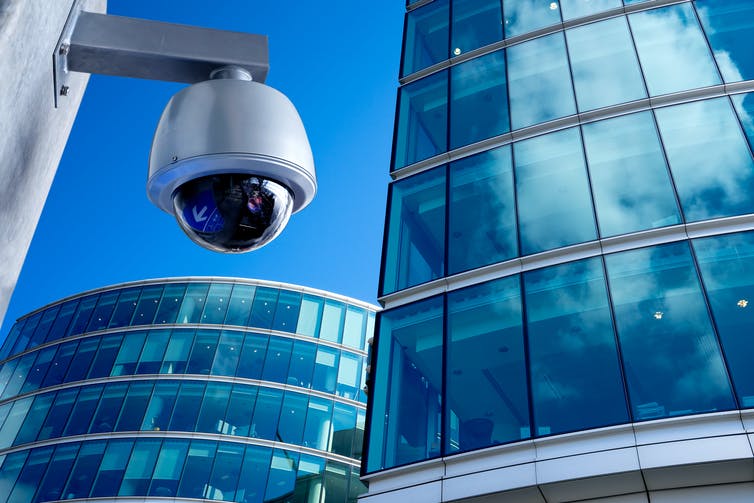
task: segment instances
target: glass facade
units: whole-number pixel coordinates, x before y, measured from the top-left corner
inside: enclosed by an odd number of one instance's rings
[[[308,289],[240,280],[176,280],[116,286],[65,300],[19,319],[3,343],[0,365],[0,503],[32,503],[68,499],[124,496],[186,498],[242,502],[351,502],[366,489],[358,479],[366,413],[364,383],[368,341],[372,335],[376,308],[364,303]]]
[[[665,2],[633,0],[547,1],[523,0],[407,2],[406,29],[380,287],[383,310],[378,316],[371,379],[364,474],[489,447],[579,431],[684,416],[754,408],[751,364],[754,348],[750,340],[754,241],[754,97],[754,70],[748,40],[754,32],[754,9],[748,1],[696,0]],[[409,26],[431,14],[434,30],[432,61],[404,63],[427,39]],[[423,146],[420,155],[406,156],[408,145]],[[405,103],[423,103],[420,116]]]

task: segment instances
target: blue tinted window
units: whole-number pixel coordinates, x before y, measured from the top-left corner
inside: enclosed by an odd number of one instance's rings
[[[731,96],[731,98],[738,116],[748,140],[750,148],[754,149],[754,93],[748,93],[746,94],[740,94]]]
[[[217,446],[216,442],[193,440],[190,445],[186,459],[177,494],[179,497],[188,498],[202,498],[209,497],[208,492],[208,482]]]
[[[134,443],[132,440],[113,440],[108,443],[92,488],[91,497],[104,497],[117,495]]]
[[[227,434],[239,436],[249,436],[252,418],[252,412],[255,404],[257,392],[257,388],[253,386],[238,385],[234,385],[230,395],[230,399],[226,413],[226,420],[228,427]]]
[[[520,290],[518,277],[514,276],[453,292],[448,295],[448,340],[446,378],[447,409],[445,443],[446,452],[466,451],[530,437],[529,408],[528,404]]]
[[[306,388],[310,388],[312,384],[312,376],[314,368],[316,349],[317,349],[315,344],[302,341],[296,341],[293,346],[291,359],[288,374],[287,383]]]
[[[563,33],[555,33],[550,35],[512,46],[507,49],[508,61],[509,92],[512,129],[517,129],[569,115],[574,114],[576,110]]]
[[[579,111],[583,111],[635,100],[646,97],[646,91],[626,19],[619,17],[566,30],[566,35]]]
[[[500,0],[453,0],[452,11],[451,50],[451,56],[457,56],[502,39],[501,6]]]
[[[157,285],[155,286],[148,286],[143,288],[134,313],[132,323],[134,325],[142,325],[153,324],[157,310],[163,291],[163,285]]]
[[[391,310],[381,313],[374,383],[370,438],[368,444],[370,449],[366,467],[369,472],[440,456],[440,445],[435,442],[441,438],[440,430],[442,375],[443,304],[441,296]],[[388,403],[390,406],[390,421],[387,420]]]
[[[560,0],[562,11],[563,19],[568,20],[616,8],[622,7],[621,0]]]
[[[209,288],[209,284],[203,283],[197,283],[193,284],[189,284],[186,289],[186,293],[177,316],[176,323],[199,323],[206,299],[207,293]]]
[[[46,341],[58,340],[65,336],[68,326],[78,305],[79,301],[80,300],[76,299],[67,302],[62,305],[59,311],[56,319],[46,337]]]
[[[100,397],[103,390],[103,385],[95,385],[82,388],[77,398],[68,420],[64,433],[65,436],[69,436],[83,434],[87,432],[92,421],[95,411],[100,401]]]
[[[244,445],[225,443],[219,443],[215,457],[212,472],[210,476],[206,497],[212,499],[226,501],[235,501],[234,496],[237,486],[244,454]]]
[[[267,439],[272,440],[276,439],[276,433],[282,400],[282,391],[278,389],[268,388],[259,388],[254,410],[250,434],[251,437]]]
[[[129,332],[124,338],[113,366],[112,375],[131,375],[136,373],[137,364],[146,338],[146,332]]]
[[[754,185],[754,162],[729,101],[725,97],[669,107],[656,110],[657,120],[683,211],[687,221],[694,221],[754,212],[754,194],[747,188]]]
[[[12,327],[9,333],[6,337],[4,341],[2,346],[2,350],[0,350],[0,360],[5,359],[10,353],[13,347],[27,320],[23,319],[24,320],[17,321]]]
[[[130,324],[133,314],[136,308],[138,298],[140,294],[140,288],[134,288],[132,289],[122,290],[119,297],[108,326],[112,328],[127,326]]]
[[[333,401],[311,396],[309,401],[303,438],[303,445],[309,447],[323,451],[328,449],[330,429]],[[322,426],[327,424],[327,427]]]
[[[65,382],[72,382],[82,380],[87,376],[90,365],[100,343],[100,337],[93,337],[81,340],[69,367],[68,373],[65,378]]]
[[[124,401],[122,409],[115,428],[116,431],[138,431],[142,424],[142,420],[145,416],[145,412],[149,402],[153,389],[153,382],[136,381],[131,383]]]
[[[29,348],[35,347],[45,342],[46,339],[51,327],[57,316],[61,306],[56,306],[47,310],[43,313],[39,323],[36,328],[29,343]]]
[[[110,432],[114,430],[117,419],[128,387],[128,383],[110,383],[105,386],[103,391],[89,429],[90,433]]]
[[[447,82],[448,74],[445,70],[415,82],[405,85],[399,90],[398,101],[397,122],[395,128],[394,153],[393,169],[397,169],[443,152],[447,150]]]
[[[204,394],[205,384],[196,382],[182,382],[170,423],[169,430],[182,431],[194,431],[202,400]]]
[[[353,445],[356,435],[357,409],[352,406],[335,402],[334,404],[332,424],[332,439],[330,451],[334,453],[349,457],[354,457],[353,450]],[[360,438],[356,441],[364,440]]]
[[[256,291],[251,314],[248,324],[251,327],[266,329],[271,329],[279,291],[280,290],[269,288],[258,287]]]
[[[343,333],[342,344],[351,348],[362,349],[364,342],[364,332],[366,317],[366,310],[352,306],[347,306],[343,329]]]
[[[8,496],[7,503],[30,503],[36,492],[39,481],[45,472],[54,447],[44,447],[30,451],[23,470],[20,472],[13,491]]]
[[[32,403],[34,397],[27,397],[7,404],[2,407],[10,407],[9,411],[6,410],[7,415],[0,431],[0,449],[4,449],[11,446],[22,425]],[[5,413],[0,409],[0,418]]]
[[[159,381],[155,384],[153,393],[147,406],[141,426],[134,429],[160,431],[167,430],[172,412],[176,401],[180,383],[172,381]]]
[[[88,332],[104,329],[108,326],[119,295],[118,290],[113,292],[107,292],[100,295],[99,299],[90,319],[89,324],[86,330]]]
[[[286,378],[292,349],[293,340],[275,337],[271,337],[267,351],[262,375],[262,379],[266,381],[279,382],[286,382]]]
[[[523,141],[514,144],[516,187],[518,198],[519,224],[522,255],[530,254],[550,249],[595,239],[596,232],[581,139],[577,127]]]
[[[151,330],[146,337],[138,362],[136,370],[136,374],[154,374],[159,373],[162,362],[170,337],[170,332],[166,330]]]
[[[449,14],[448,0],[437,0],[432,3],[410,12],[406,16],[405,36],[402,66],[402,76],[407,75],[448,58]]]
[[[155,318],[154,324],[161,324],[176,323],[178,314],[186,289],[186,285],[180,284],[169,284],[164,286],[164,290]]]
[[[345,306],[343,303],[327,299],[324,306],[320,334],[321,339],[333,342],[341,342],[341,332],[344,316]]]
[[[57,393],[43,425],[37,437],[39,441],[61,436],[63,430],[74,404],[79,391],[75,387],[74,389],[62,390]]]
[[[192,374],[200,374],[207,375],[209,374],[217,347],[219,335],[216,331],[210,330],[198,330],[193,344],[191,354],[188,361],[187,369],[187,373]]]
[[[751,291],[754,284],[754,233],[741,233],[694,240],[693,243],[699,267],[730,372],[742,407],[754,407],[754,369],[751,365],[751,359],[754,354],[754,340],[747,335],[754,319]]]
[[[61,444],[57,446],[53,455],[50,461],[48,469],[40,483],[34,503],[59,500],[64,498],[63,488],[69,475],[77,454],[80,445],[76,442],[71,444]]]
[[[36,353],[29,353],[19,359],[18,363],[5,388],[0,399],[5,399],[13,396],[18,395],[24,383],[27,379],[29,373],[36,358]]]
[[[123,336],[114,334],[103,336],[100,346],[93,360],[91,368],[87,378],[95,378],[109,376],[112,370],[115,359],[119,352],[123,340]],[[127,336],[126,340],[130,339]]]
[[[635,13],[628,16],[649,93],[653,96],[701,87],[719,84],[720,79],[703,34],[700,28],[691,3],[683,3],[677,5]]]
[[[506,38],[532,31],[540,28],[558,23],[561,21],[559,2],[555,1],[550,2],[542,0],[505,0],[504,5],[504,18],[505,34]]]
[[[81,299],[73,318],[68,328],[67,335],[75,335],[83,333],[89,321],[91,315],[97,302],[98,297],[97,295],[93,295]]]
[[[69,477],[68,482],[63,492],[65,499],[85,498],[88,497],[90,492],[102,458],[106,445],[105,441],[83,443]]]
[[[129,461],[124,474],[122,483],[118,492],[118,496],[124,496],[145,495],[147,492],[160,448],[161,439],[138,439],[135,444]]]
[[[46,417],[55,396],[54,392],[35,396],[33,402],[14,441],[14,445],[19,445],[35,441]]]
[[[225,413],[228,403],[230,395],[231,385],[227,383],[223,383],[209,382],[205,392],[196,425],[196,431],[210,433],[227,433],[227,424],[225,421]]]
[[[17,354],[24,351],[29,345],[31,338],[37,327],[41,319],[43,313],[40,312],[28,318],[14,345],[11,354]]]
[[[389,219],[384,256],[384,264],[382,293],[386,294],[441,277],[444,273],[445,209],[445,165],[391,184],[389,210]]]
[[[451,274],[505,260],[516,256],[518,252],[512,163],[510,146],[505,146],[478,154],[450,164],[448,260],[448,273]]]
[[[26,381],[19,392],[22,394],[29,391],[38,389],[45,377],[52,363],[53,358],[58,348],[54,346],[51,346],[39,351],[35,360],[28,374]]]
[[[754,5],[748,0],[695,0],[697,11],[711,46],[719,68],[726,82],[754,79],[754,61],[751,57],[750,42],[754,37]]]
[[[508,106],[506,84],[505,59],[503,51],[497,51],[451,67],[450,100],[450,148],[452,149],[505,133],[510,129],[507,111]]]
[[[251,311],[252,302],[254,295],[255,287],[248,285],[234,284],[226,316],[225,324],[242,326],[246,325]]]
[[[584,140],[601,237],[609,236],[682,223],[662,148],[651,112],[642,112],[583,125]]]
[[[157,459],[150,486],[148,492],[148,496],[171,497],[176,495],[180,478],[188,447],[188,440],[165,439],[164,440]]]
[[[194,336],[194,330],[179,330],[172,331],[160,372],[169,374],[178,373],[184,373],[189,353]]]
[[[252,379],[260,379],[264,364],[264,360],[268,343],[269,337],[265,335],[250,333],[246,333],[241,354],[236,374],[237,376]]]
[[[361,367],[361,357],[350,353],[342,352],[340,356],[340,362],[337,377],[336,395],[350,399],[356,400],[360,389]]]
[[[275,501],[279,499],[283,499],[288,494],[292,493],[295,487],[296,476],[299,454],[295,452],[275,449],[273,455],[270,465],[270,469],[264,501]]]
[[[239,477],[239,483],[235,497],[235,501],[239,501],[258,502],[263,501],[271,462],[272,449],[252,445],[248,445],[245,452],[244,459]]]
[[[307,396],[302,394],[289,391],[286,391],[282,404],[278,429],[279,440],[286,443],[300,445],[302,441],[303,432],[306,418],[308,402],[309,400]]]
[[[214,324],[220,324],[224,321],[228,307],[232,286],[232,284],[214,283],[211,284],[208,292],[203,314],[201,318],[201,323]]]
[[[320,297],[305,294],[302,299],[297,324],[296,333],[315,338],[319,336],[320,322],[321,322],[324,299]]]
[[[697,274],[692,263],[688,245],[684,242],[608,255],[605,259],[623,358],[626,363],[626,377],[634,420],[644,420],[695,413],[728,410],[734,407],[730,386],[719,348],[701,291]]]
[[[331,393],[335,392],[339,356],[340,352],[338,350],[324,346],[319,346],[315,358],[315,365],[312,386],[315,390]]]
[[[280,290],[279,296],[273,322],[272,329],[285,332],[296,333],[296,325],[298,318],[301,301],[302,293],[285,290]]]
[[[2,496],[3,500],[10,494],[19,475],[24,466],[27,457],[29,453],[28,451],[23,451],[9,454],[3,462],[0,471],[0,493]]]
[[[68,367],[76,352],[79,342],[77,341],[72,341],[58,346],[57,353],[54,358],[54,362],[50,367],[41,385],[43,387],[51,386],[62,383],[68,370]]]
[[[223,330],[220,337],[217,350],[214,361],[212,365],[211,374],[215,375],[234,376],[242,348],[244,334],[240,332],[234,332]]]
[[[602,265],[599,257],[529,272],[524,274],[531,382],[535,426],[537,435],[555,434],[629,421]]]

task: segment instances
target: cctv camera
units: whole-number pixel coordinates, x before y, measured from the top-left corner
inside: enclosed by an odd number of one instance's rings
[[[283,230],[290,216],[308,205],[316,193],[316,180],[311,150],[301,119],[291,102],[281,93],[263,84],[244,79],[243,70],[219,73],[219,77],[189,86],[173,96],[163,112],[153,139],[147,186],[148,197],[158,207],[175,216],[181,227],[191,239],[205,248],[226,253],[238,253],[254,250],[270,242]]]

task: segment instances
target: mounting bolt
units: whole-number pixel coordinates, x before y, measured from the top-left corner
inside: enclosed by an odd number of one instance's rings
[[[172,155],[172,162],[177,162],[178,158],[178,157],[174,155],[173,157]]]
[[[70,47],[69,44],[61,44],[58,52],[61,55],[67,55]]]
[[[60,95],[63,96],[67,96],[69,91],[69,86],[65,86],[65,85],[61,87],[60,91]]]

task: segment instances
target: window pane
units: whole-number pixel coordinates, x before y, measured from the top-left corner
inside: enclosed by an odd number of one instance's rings
[[[695,413],[728,410],[735,407],[726,371],[701,292],[698,278],[686,243],[677,243],[609,255],[605,258],[628,386],[634,420],[644,420]]]
[[[186,289],[186,285],[180,284],[170,284],[165,285],[164,292],[155,317],[155,324],[171,324],[176,322],[178,314]]]
[[[111,440],[108,444],[98,471],[92,490],[91,497],[105,497],[117,495],[122,481],[133,445],[133,441],[129,440]]]
[[[293,492],[296,480],[296,475],[299,453],[275,449],[271,460],[269,476],[267,484],[267,488],[264,501],[276,501],[283,500],[285,495]]]
[[[198,330],[193,344],[191,353],[187,367],[187,373],[192,374],[199,374],[208,375],[210,371],[218,343],[219,335],[216,331],[210,330]]]
[[[266,356],[262,376],[262,380],[283,383],[287,382],[288,365],[290,361],[293,341],[289,339],[285,339],[271,336]]]
[[[49,331],[59,312],[60,306],[56,306],[46,310],[43,314],[36,328],[29,343],[29,348],[35,347],[45,342]]]
[[[656,127],[650,112],[642,112],[583,125],[584,140],[601,237],[610,236],[682,223]]]
[[[683,211],[687,221],[694,221],[754,212],[754,194],[745,188],[754,185],[754,163],[739,125],[727,99],[719,98],[680,105],[656,110],[656,116]]]
[[[47,342],[60,339],[64,337],[69,324],[78,305],[79,301],[78,299],[69,301],[62,305],[54,322],[46,338]]]
[[[241,332],[234,332],[222,330],[211,371],[211,375],[234,376],[242,348],[244,334]]]
[[[196,431],[208,433],[227,433],[227,424],[225,421],[225,412],[229,401],[231,386],[229,383],[224,383],[208,382],[206,390],[202,402],[200,411],[196,425]]]
[[[301,307],[297,324],[296,333],[312,337],[318,338],[324,300],[320,297],[309,295],[304,295],[302,299]]]
[[[67,485],[63,493],[66,499],[87,498],[90,492],[104,452],[106,443],[105,441],[91,442],[83,443],[80,450],[76,461],[70,474]]]
[[[122,335],[114,334],[103,336],[102,340],[94,359],[87,378],[96,378],[108,376],[112,373],[114,361],[120,350],[123,339]]]
[[[209,287],[209,284],[203,283],[197,284],[189,284],[175,323],[199,323],[200,318],[204,305]]]
[[[269,388],[260,388],[257,396],[251,428],[250,436],[256,438],[261,438],[271,440],[275,440],[278,420],[282,399],[282,391],[277,389]]]
[[[515,143],[514,151],[521,245],[521,253],[525,255],[595,239],[596,233],[579,129],[574,128]]]
[[[353,445],[356,429],[357,412],[355,407],[348,405],[338,403],[334,403],[332,427],[332,439],[330,451],[334,453],[349,457],[353,457]]]
[[[188,441],[184,440],[166,439],[163,443],[157,459],[148,494],[149,496],[168,497],[176,496],[181,473],[188,449]]]
[[[569,52],[579,110],[584,111],[639,99],[646,97],[646,92],[627,22],[621,17],[577,27],[566,31]]]
[[[107,327],[114,309],[119,295],[118,291],[102,293],[101,294],[90,320],[86,331],[89,332],[103,329]]]
[[[272,450],[268,448],[251,445],[247,445],[241,472],[239,476],[239,484],[236,493],[235,500],[252,503],[257,503],[262,502],[264,497],[271,461]]]
[[[344,352],[340,356],[340,363],[337,378],[336,394],[345,398],[356,400],[359,391],[359,387],[361,364],[361,357]]]
[[[505,61],[503,50],[489,54],[451,67],[450,138],[450,149],[455,148],[505,133],[510,130],[506,84]]]
[[[433,156],[447,150],[447,70],[445,70],[404,86],[399,90],[397,120],[395,132],[393,169],[397,169]]]
[[[370,472],[440,456],[440,429],[442,374],[443,304],[441,296],[381,313],[373,396],[371,412],[371,431],[369,441],[369,456],[366,470]],[[387,415],[388,403],[390,407],[389,421]]]
[[[228,425],[228,430],[227,434],[239,436],[249,436],[252,416],[257,394],[257,388],[253,386],[240,385],[236,384],[231,391],[230,398],[226,415],[226,421]]]
[[[132,325],[147,325],[153,323],[159,302],[162,295],[163,289],[162,285],[156,286],[148,286],[143,288],[132,321]]]
[[[30,503],[36,492],[39,481],[45,472],[54,447],[44,447],[30,451],[28,458],[23,469],[20,473],[16,482],[13,490],[8,496],[7,503]]]
[[[234,497],[238,482],[244,454],[244,445],[225,443],[219,443],[214,461],[214,465],[205,497],[209,499],[224,501],[235,501]]]
[[[323,485],[323,474],[325,470],[325,460],[316,456],[301,454],[300,457],[296,477],[296,485],[292,496],[294,501],[318,502],[323,501],[323,496],[325,492]]]
[[[56,448],[44,477],[40,483],[35,500],[35,503],[64,499],[63,488],[69,475],[77,454],[80,444],[76,443],[70,444],[60,444]]]
[[[562,11],[563,19],[567,20],[609,10],[610,9],[622,7],[622,0],[560,0]]]
[[[111,328],[128,326],[131,322],[132,317],[136,307],[138,298],[140,294],[140,288],[132,288],[134,289],[123,290],[121,291],[111,319],[108,325]]]
[[[272,329],[285,332],[296,333],[296,324],[298,317],[301,301],[302,293],[284,290],[280,290],[279,296],[273,322]]]
[[[754,93],[749,93],[745,94],[739,94],[731,96],[733,104],[748,140],[750,148],[754,149]]]
[[[295,445],[301,445],[304,427],[307,413],[308,399],[307,395],[286,391],[282,404],[278,429],[279,441]]]
[[[45,377],[52,362],[52,360],[58,348],[55,346],[48,347],[37,352],[37,356],[27,376],[27,378],[20,391],[21,394],[38,389]]]
[[[410,74],[444,60],[448,58],[449,16],[448,0],[436,0],[435,2],[409,12],[406,16],[405,36],[402,69],[402,76]]]
[[[27,451],[20,451],[22,452],[12,453],[6,457],[1,467],[0,474],[0,494],[4,501],[10,493],[20,473],[24,467],[25,462],[29,452]]]
[[[445,207],[445,179],[446,167],[442,166],[405,179],[392,184],[389,208],[389,219],[385,250],[382,293],[387,294],[441,277],[444,273]]]
[[[100,337],[91,337],[80,341],[79,345],[69,367],[68,373],[65,378],[65,382],[72,382],[84,379],[87,375],[92,361],[100,342]]]
[[[166,330],[151,330],[146,337],[144,345],[137,364],[136,374],[155,374],[159,373],[165,351],[170,338],[170,331]]]
[[[4,399],[18,395],[21,388],[28,377],[29,372],[32,370],[32,366],[36,357],[36,353],[29,353],[22,357],[19,360],[0,399]]]
[[[504,4],[504,16],[505,34],[506,38],[535,30],[540,28],[561,22],[559,2],[549,2],[541,0],[505,0]]]
[[[42,427],[37,437],[40,441],[61,436],[79,391],[79,389],[72,389],[62,390],[58,392]]]
[[[726,82],[754,79],[754,65],[749,48],[750,42],[754,36],[754,5],[748,0],[696,0],[695,5],[720,70]]]
[[[341,331],[344,315],[345,306],[343,303],[327,299],[325,302],[321,326],[320,339],[321,339],[333,342],[341,342]]]
[[[332,407],[333,401],[311,396],[310,395],[309,400],[303,439],[304,446],[320,450],[327,450],[329,445],[329,437],[331,426]]]
[[[220,283],[211,283],[201,320],[201,323],[212,324],[218,324],[222,323],[225,317],[228,306],[232,285]]]
[[[288,373],[288,378],[287,383],[297,386],[308,388],[312,387],[312,377],[315,361],[316,345],[314,344],[302,341],[296,341],[293,346],[291,360]]]
[[[344,464],[328,460],[325,472],[325,493],[334,501],[344,501],[347,496],[347,487],[349,476],[349,467]]]
[[[194,330],[187,330],[179,329],[172,331],[160,373],[172,374],[185,373],[186,365],[194,336]]]
[[[141,427],[145,414],[153,389],[153,383],[148,381],[137,381],[130,384],[115,430],[118,431],[138,431]]]
[[[140,439],[136,441],[117,496],[129,496],[146,495],[150,482],[153,470],[155,466],[161,443],[161,439]]]
[[[449,172],[450,180],[450,194],[448,250],[448,273],[452,274],[512,258],[518,254],[516,227],[515,202],[513,182],[513,172],[510,146],[504,146],[451,163]]]
[[[176,400],[179,387],[179,383],[172,381],[158,381],[155,385],[153,394],[150,398],[146,411],[144,415],[144,419],[139,429],[145,431],[163,431],[168,429],[169,422]]]
[[[315,390],[331,393],[335,392],[339,356],[340,352],[335,349],[323,346],[318,347],[315,359],[315,365],[312,386]]]
[[[452,29],[451,56],[457,56],[502,39],[501,4],[500,0],[453,0],[452,18]]]
[[[58,346],[58,351],[42,383],[42,387],[53,386],[62,383],[67,372],[70,363],[73,358],[79,343],[79,341],[72,341]]]
[[[2,347],[0,351],[0,360],[4,359],[10,354],[15,343],[19,335],[23,330],[25,324],[27,320],[23,319],[16,322],[12,327],[10,333],[6,337],[3,343]]]
[[[209,478],[217,446],[216,442],[193,440],[190,445],[185,463],[183,472],[178,490],[178,496],[182,498],[206,498]]]
[[[269,338],[265,335],[250,333],[246,333],[237,371],[236,376],[251,379],[260,379]]]
[[[114,431],[115,425],[128,387],[128,383],[110,383],[105,386],[100,399],[89,429],[89,433],[93,433],[110,432]]]
[[[205,388],[205,383],[193,382],[182,382],[170,423],[169,430],[182,431],[194,431]]]
[[[97,302],[98,295],[93,295],[81,299],[73,318],[68,328],[67,336],[69,336],[83,333],[88,323],[93,310]]]
[[[445,448],[448,453],[471,450],[530,437],[530,424],[526,382],[526,374],[519,280],[516,276],[457,291],[448,295],[447,404]]]
[[[272,327],[273,318],[279,291],[277,289],[258,287],[256,291],[251,314],[249,321],[249,326],[257,328],[268,329]]]
[[[42,313],[37,313],[27,319],[20,334],[13,347],[11,354],[18,354],[28,348],[33,334],[38,326],[42,316]]]
[[[124,337],[122,345],[115,360],[112,371],[112,375],[116,376],[121,375],[131,375],[135,374],[137,365],[146,337],[146,332],[130,332]]]
[[[349,347],[357,349],[361,349],[364,344],[364,332],[366,317],[366,310],[352,306],[347,306],[345,320],[343,330],[343,337],[342,344]]]
[[[741,407],[754,407],[754,369],[750,364],[754,349],[754,339],[748,336],[748,327],[752,326],[752,309],[754,305],[750,307],[752,286],[754,286],[754,233],[748,232],[694,240],[693,244],[712,312],[725,354],[729,371],[734,382]]]
[[[225,324],[230,325],[245,326],[249,317],[250,312],[254,295],[255,287],[248,285],[234,284],[226,316]]]
[[[537,435],[553,434],[621,423],[629,421],[601,259],[592,258],[524,274],[531,381],[535,427]]]
[[[96,408],[100,401],[100,396],[103,389],[103,385],[97,385],[93,386],[88,386],[81,389],[71,413],[68,419],[68,422],[64,432],[64,436],[72,436],[86,433],[89,429],[90,423],[92,421]]]
[[[576,113],[570,74],[563,33],[556,33],[512,46],[508,49],[509,91],[512,125],[512,129],[517,129]],[[538,64],[531,64],[534,60]]]
[[[690,2],[677,5],[635,13],[628,16],[648,89],[651,96],[718,84],[720,79]]]
[[[12,445],[19,445],[35,441],[51,406],[55,395],[53,392],[35,396],[32,404]]]

